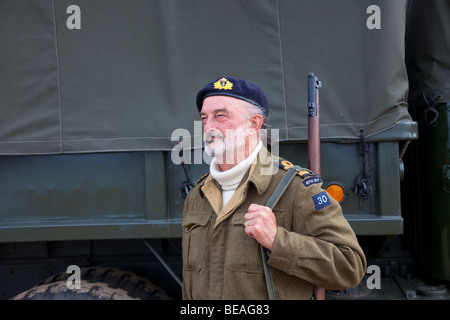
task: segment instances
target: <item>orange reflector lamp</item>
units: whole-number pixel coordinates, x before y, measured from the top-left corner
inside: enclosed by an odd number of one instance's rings
[[[340,203],[344,200],[346,196],[346,192],[344,188],[345,187],[338,183],[332,183],[328,185],[325,190],[337,201]]]

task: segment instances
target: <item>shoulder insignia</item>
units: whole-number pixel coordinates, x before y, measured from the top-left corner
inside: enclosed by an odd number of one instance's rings
[[[308,187],[314,184],[321,183],[322,181],[319,175],[313,175],[305,178],[302,182],[305,186],[306,187]]]
[[[199,178],[199,180],[194,184],[196,185],[203,181],[209,174],[209,172],[205,174]]]
[[[302,169],[298,170],[298,175],[304,179],[310,176],[317,176],[311,170],[304,168],[300,168]],[[291,162],[285,159],[279,158],[279,167],[285,170],[286,171],[290,169],[290,168],[294,166]]]
[[[331,203],[331,202],[326,191],[323,191],[313,196],[312,199],[314,203],[316,211],[318,211],[330,205]]]

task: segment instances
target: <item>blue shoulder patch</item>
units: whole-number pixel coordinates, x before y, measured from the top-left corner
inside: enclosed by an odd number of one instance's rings
[[[330,205],[331,203],[331,202],[326,192],[327,191],[324,191],[317,194],[312,197],[313,203],[314,201],[316,211],[318,211]]]
[[[306,186],[304,187],[308,187],[313,184],[320,183],[322,182],[319,175],[315,175],[313,176],[311,176],[306,178],[301,182]]]

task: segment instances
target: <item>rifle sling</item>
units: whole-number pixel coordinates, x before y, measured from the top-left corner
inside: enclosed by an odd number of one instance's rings
[[[293,166],[289,168],[284,176],[267,202],[266,206],[272,209],[276,204],[283,194],[297,173],[301,170],[301,166]],[[261,244],[260,249],[263,265],[266,282],[269,298],[271,300],[276,300],[275,295],[273,281],[272,277],[271,270],[267,263],[268,257],[266,250]]]

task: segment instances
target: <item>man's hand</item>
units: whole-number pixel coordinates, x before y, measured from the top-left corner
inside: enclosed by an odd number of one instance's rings
[[[276,218],[272,211],[269,207],[264,206],[255,204],[251,204],[248,209],[248,213],[244,217],[246,221],[245,224],[245,231],[247,235],[255,239],[264,247],[270,250],[273,248],[274,241],[277,233],[277,229]]]

